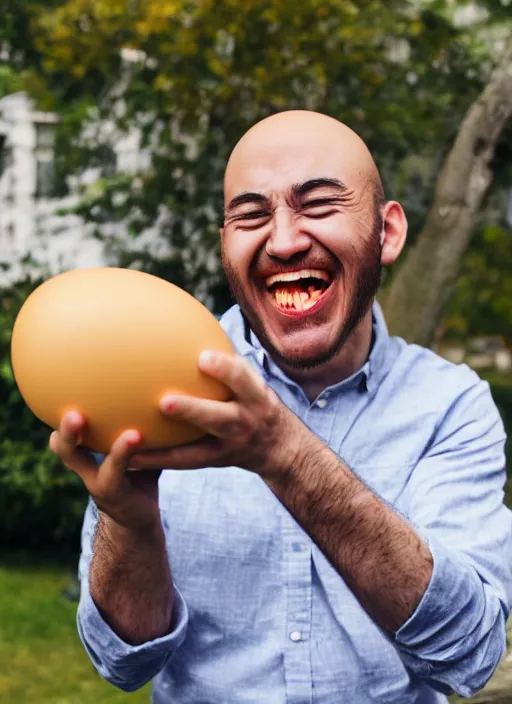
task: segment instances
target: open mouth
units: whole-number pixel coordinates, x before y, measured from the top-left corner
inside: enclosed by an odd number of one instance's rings
[[[276,305],[282,312],[293,313],[299,313],[309,311],[317,305],[331,285],[333,276],[328,272],[320,269],[305,269],[300,271],[278,274],[268,277],[265,282],[267,289],[273,298]]]

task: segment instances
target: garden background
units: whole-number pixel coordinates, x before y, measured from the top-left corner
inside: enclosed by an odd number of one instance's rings
[[[217,230],[222,209],[222,171],[228,154],[242,133],[259,118],[289,108],[318,109],[347,123],[366,140],[383,175],[387,197],[401,201],[409,219],[409,243],[399,262],[385,274],[380,297],[391,332],[431,348],[458,363],[467,363],[488,379],[508,432],[512,434],[512,2],[508,0],[151,0],[2,0],[0,32],[0,702],[36,704],[104,704],[149,702],[148,688],[128,696],[99,679],[82,649],[75,627],[79,534],[86,498],[82,484],[47,451],[49,432],[25,407],[14,382],[10,360],[10,334],[17,313],[30,291],[51,275],[74,266],[111,265],[144,269],[183,287],[220,315],[232,301],[220,267]],[[507,664],[478,701],[512,701]],[[512,505],[510,482],[506,500]],[[506,451],[512,457],[512,437]]]

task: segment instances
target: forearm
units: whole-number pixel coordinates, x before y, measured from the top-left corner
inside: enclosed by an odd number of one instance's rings
[[[90,594],[104,620],[120,638],[128,644],[137,645],[167,635],[171,628],[172,604],[172,581],[162,526],[158,523],[153,529],[142,532],[134,532],[117,525],[104,515],[100,514],[90,571]]]
[[[379,626],[388,631],[396,631],[411,615],[423,596],[432,575],[432,557],[428,548],[412,527],[363,484],[339,459],[332,451],[315,438],[306,451],[299,453],[296,464],[280,479],[268,479],[269,486],[335,567],[366,611]]]

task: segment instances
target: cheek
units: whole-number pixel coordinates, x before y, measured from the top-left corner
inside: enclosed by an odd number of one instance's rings
[[[372,234],[372,224],[371,215],[357,214],[340,214],[331,218],[316,221],[310,230],[317,240],[339,260],[346,274],[350,274],[350,270],[356,268],[363,263]]]
[[[221,238],[221,252],[224,266],[227,267],[241,279],[246,279],[249,274],[249,270],[265,240],[265,235],[262,233],[237,231],[234,229],[227,232],[225,231]]]
[[[315,239],[337,259],[343,268],[354,262],[357,257],[357,241],[358,237],[350,223],[345,218],[339,217],[315,222],[313,226],[309,228],[309,232],[313,235]]]

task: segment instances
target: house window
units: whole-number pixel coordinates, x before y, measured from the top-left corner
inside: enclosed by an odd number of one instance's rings
[[[8,165],[8,150],[6,144],[6,136],[1,134],[0,135],[0,178],[1,178]]]
[[[54,126],[45,124],[37,124],[37,131],[36,153],[37,173],[36,198],[50,198],[56,195],[54,147]]]

